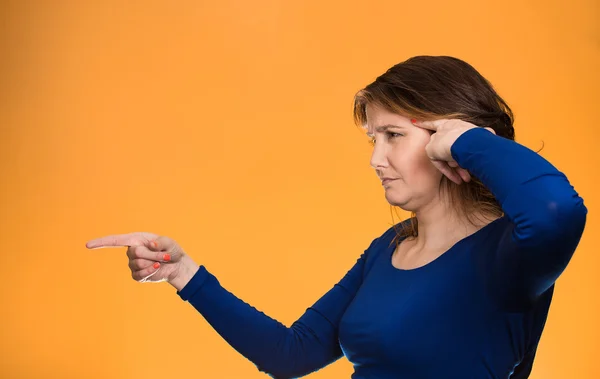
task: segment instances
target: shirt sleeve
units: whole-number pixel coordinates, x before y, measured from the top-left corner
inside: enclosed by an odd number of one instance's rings
[[[342,354],[338,341],[338,326],[343,314],[354,297],[362,282],[364,268],[367,257],[371,252],[376,238],[341,280],[314,304],[296,321],[289,327],[268,316],[240,299],[222,287],[216,277],[209,272],[203,265],[186,286],[178,294],[184,301],[188,301],[232,347],[256,365],[259,370],[277,379],[301,377],[324,367],[340,358]]]
[[[490,254],[489,279],[493,292],[503,300],[530,303],[551,287],[566,267],[580,241],[586,222],[587,210],[582,199],[570,184],[565,175],[537,153],[511,140],[496,135],[482,128],[473,128],[462,134],[451,147],[451,153],[458,164],[480,180],[495,196],[509,221],[509,225]]]

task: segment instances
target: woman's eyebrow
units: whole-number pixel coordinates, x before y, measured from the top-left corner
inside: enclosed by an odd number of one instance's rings
[[[401,125],[385,124],[386,125],[382,125],[375,128],[376,132],[383,132],[391,128],[396,128],[405,129],[406,127]],[[371,133],[367,133],[367,136],[371,137],[374,135]]]

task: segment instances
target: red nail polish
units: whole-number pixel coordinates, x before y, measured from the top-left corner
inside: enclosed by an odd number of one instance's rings
[[[411,123],[415,124],[417,121],[416,119],[411,119],[411,121],[410,119]]]
[[[171,259],[171,255],[169,254],[164,254],[163,256],[163,260],[167,262],[169,262]]]
[[[157,263],[154,263],[153,267],[156,269],[158,269],[160,267],[160,263],[159,262],[155,262]]]

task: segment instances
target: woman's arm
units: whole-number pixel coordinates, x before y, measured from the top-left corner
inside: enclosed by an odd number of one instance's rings
[[[299,377],[308,374],[325,366],[340,358],[342,354],[338,341],[338,325],[343,314],[355,295],[362,282],[363,270],[367,255],[371,251],[376,239],[341,280],[312,306],[296,321],[288,327],[259,311],[223,288],[215,276],[208,272],[204,266],[200,266],[192,277],[178,293],[182,299],[188,301],[233,348],[257,365],[258,369],[278,379]],[[175,280],[170,283],[175,286],[179,282]]]
[[[497,136],[482,128],[473,128],[460,135],[451,148],[452,156],[458,164],[479,179],[495,196],[512,225],[502,237],[492,257],[490,282],[496,293],[505,296],[524,295],[523,300],[533,300],[548,289],[565,269],[581,238],[586,221],[587,210],[582,199],[570,184],[565,175],[538,154],[514,141]]]

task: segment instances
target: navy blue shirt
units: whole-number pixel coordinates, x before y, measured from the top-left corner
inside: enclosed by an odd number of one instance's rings
[[[456,244],[435,260],[419,268],[405,270],[394,267],[391,261],[396,233],[394,226],[374,240],[344,277],[289,327],[262,313],[223,288],[215,277],[203,265],[178,295],[184,300],[189,301],[227,342],[264,372],[277,379],[301,377],[319,369],[344,356],[354,365],[353,379],[528,378],[548,313],[555,281],[565,269],[579,242],[585,226],[587,211],[582,200],[563,174],[538,154],[515,142],[495,135],[480,127],[464,132],[453,145],[451,151],[455,160],[492,191],[504,211],[504,215]]]

